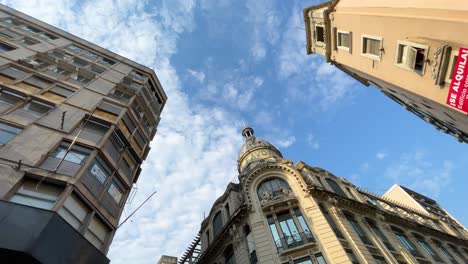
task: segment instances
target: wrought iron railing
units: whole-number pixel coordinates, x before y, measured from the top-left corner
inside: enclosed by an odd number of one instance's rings
[[[275,241],[276,246],[279,252],[296,247],[310,243],[312,243],[316,242],[315,238],[313,237],[312,233],[308,232],[303,232],[305,233],[297,233],[290,236],[286,236]]]

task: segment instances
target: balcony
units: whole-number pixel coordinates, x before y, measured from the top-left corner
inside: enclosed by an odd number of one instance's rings
[[[303,248],[300,246],[304,246],[313,243],[315,244],[316,240],[310,232],[305,232],[303,233],[297,233],[290,236],[286,236],[275,241],[276,246],[278,251],[280,254],[291,249],[296,249]]]
[[[261,203],[263,210],[269,210],[270,207],[274,206],[280,206],[287,203],[292,200],[296,200],[296,198],[294,194],[290,189],[282,188],[282,189],[271,192],[265,192],[261,198]]]
[[[0,244],[0,258],[3,263],[37,263],[60,264],[65,263],[76,264],[80,263],[101,264],[108,264],[109,260],[103,253],[96,248],[55,212],[0,200]]]

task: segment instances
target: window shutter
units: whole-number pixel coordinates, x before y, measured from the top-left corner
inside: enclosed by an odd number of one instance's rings
[[[407,53],[407,57],[406,64],[410,69],[414,70],[415,68],[416,59],[417,53],[417,49],[414,48],[410,46],[408,46]]]
[[[352,53],[352,40],[353,40],[352,36],[352,32],[349,32],[349,53]]]
[[[337,32],[337,28],[335,27],[333,27],[333,35],[335,39],[334,40],[333,44],[334,44],[333,48],[335,49],[333,50],[337,50],[337,48],[339,44],[339,33]]]

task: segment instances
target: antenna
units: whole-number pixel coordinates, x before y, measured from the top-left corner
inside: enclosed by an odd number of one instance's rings
[[[153,195],[157,193],[157,191],[154,191],[146,200],[142,202],[142,204],[135,209],[122,223],[117,226],[116,230],[118,229],[131,217],[148,201]]]

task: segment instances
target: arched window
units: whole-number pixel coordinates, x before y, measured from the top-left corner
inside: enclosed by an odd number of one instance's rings
[[[346,197],[347,197],[345,193],[341,188],[338,183],[337,183],[333,180],[329,178],[326,178],[326,180],[329,185],[333,191],[339,195]]]
[[[217,237],[216,236],[221,230],[223,226],[223,223],[221,211],[218,211],[215,215],[213,219],[213,237]]]
[[[257,190],[257,194],[260,200],[268,200],[272,198],[286,194],[288,194],[291,190],[291,189],[286,181],[280,178],[271,178],[267,179],[261,183]]]
[[[413,234],[417,242],[423,250],[427,252],[437,263],[442,262],[443,262],[439,255],[436,252],[425,240],[421,235],[414,233]]]
[[[345,212],[344,214],[349,223],[358,235],[362,241],[364,243],[367,245],[373,246],[373,244],[363,229],[358,222],[354,217],[354,216],[349,213]]]
[[[400,228],[392,227],[392,229],[397,239],[400,243],[403,246],[414,256],[416,257],[423,258],[423,256],[409,239]]]

